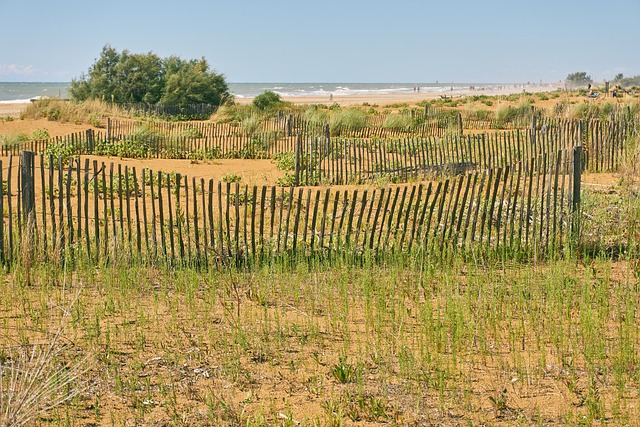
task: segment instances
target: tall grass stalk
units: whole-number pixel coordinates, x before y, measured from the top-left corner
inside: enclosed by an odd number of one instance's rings
[[[66,355],[62,343],[64,326],[70,315],[70,310],[64,310],[63,323],[47,342],[19,348],[16,352],[9,348],[1,350],[3,356],[0,362],[0,426],[22,426],[34,420],[42,414],[69,401],[83,392],[86,386],[82,377],[88,370],[87,358],[78,361],[64,362]],[[78,298],[79,292],[71,305],[71,310]]]

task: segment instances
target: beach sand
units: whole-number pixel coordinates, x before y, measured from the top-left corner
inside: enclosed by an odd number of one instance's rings
[[[546,84],[544,85],[521,85],[516,87],[510,86],[501,89],[483,88],[477,88],[473,89],[469,88],[463,90],[457,89],[445,92],[417,92],[394,94],[373,94],[338,96],[311,96],[289,97],[282,97],[283,100],[297,104],[337,104],[342,106],[361,105],[365,103],[372,105],[379,105],[398,104],[402,103],[413,104],[426,100],[438,99],[442,97],[459,98],[470,96],[479,96],[483,95],[490,96],[507,95],[526,92],[531,93],[546,92],[550,92],[561,88],[559,84]],[[252,102],[253,98],[239,98],[235,100],[239,104],[248,104]]]
[[[22,111],[23,111],[28,107],[29,103],[0,103],[0,117],[5,116],[18,117]]]
[[[414,104],[426,100],[438,99],[442,97],[460,98],[467,96],[478,96],[485,95],[489,96],[504,95],[526,92],[531,93],[552,91],[560,88],[559,84],[542,85],[510,86],[501,89],[481,88],[458,90],[460,89],[444,92],[416,92],[396,94],[374,94],[339,96],[314,96],[282,97],[283,100],[297,104],[337,104],[343,106],[361,105],[365,104],[382,106],[392,104]],[[0,103],[0,117],[6,116],[17,117],[28,107],[29,103]],[[234,100],[239,104],[250,104],[254,98],[238,98]]]

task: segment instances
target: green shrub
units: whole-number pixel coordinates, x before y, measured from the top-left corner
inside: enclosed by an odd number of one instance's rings
[[[68,164],[69,159],[77,152],[77,147],[71,144],[60,142],[61,143],[51,144],[47,145],[44,151],[45,158],[48,162],[51,157],[53,161],[54,166],[59,164],[60,161],[64,165]]]
[[[279,95],[274,92],[270,91],[266,91],[254,98],[252,105],[259,110],[273,109],[281,106],[283,102]]]
[[[295,166],[295,152],[281,152],[275,154],[273,158],[277,168],[284,171],[290,171],[294,170]]]
[[[150,144],[143,139],[126,138],[128,139],[113,141],[101,141],[96,144],[94,152],[96,155],[113,156],[128,158],[148,158],[152,150]]]
[[[47,129],[37,129],[33,131],[31,135],[30,140],[35,141],[39,141],[46,140],[50,139],[50,135]]]
[[[289,187],[295,185],[295,176],[289,172],[286,172],[284,176],[276,180],[276,185],[278,186],[285,187]]]
[[[209,160],[222,158],[221,151],[219,147],[212,147],[208,149],[199,149],[191,151],[187,154],[187,158],[191,160]]]

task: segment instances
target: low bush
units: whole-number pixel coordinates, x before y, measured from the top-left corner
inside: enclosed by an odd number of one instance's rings
[[[282,105],[283,102],[280,96],[274,92],[270,91],[265,91],[265,92],[255,97],[252,103],[253,106],[259,110],[263,110],[274,109]]]

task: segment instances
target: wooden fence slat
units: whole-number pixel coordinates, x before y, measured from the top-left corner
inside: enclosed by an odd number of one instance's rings
[[[135,167],[132,167],[132,173],[134,189],[133,189],[135,217],[136,231],[136,246],[138,259],[142,259],[142,237],[141,222],[139,201],[139,197],[140,191],[136,169]],[[97,216],[97,207],[96,210],[96,230],[98,229]]]
[[[298,195],[296,205],[296,212],[294,221],[293,238],[292,248],[292,252],[295,256],[297,247],[298,234],[300,219],[300,213],[302,205],[303,189],[299,187],[298,191]],[[284,250],[287,251],[287,239],[285,238],[284,246]]]

